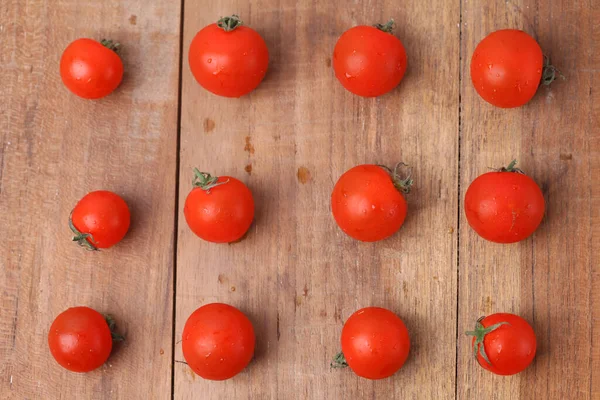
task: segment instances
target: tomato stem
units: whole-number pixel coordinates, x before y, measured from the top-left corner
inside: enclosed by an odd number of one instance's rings
[[[79,246],[84,248],[89,251],[98,251],[98,248],[96,246],[96,241],[91,233],[83,233],[78,230],[74,225],[72,219],[72,211],[69,217],[69,226],[71,230],[75,235],[72,239],[72,241],[77,242]]]
[[[348,364],[342,351],[336,354],[336,355],[330,364],[331,369],[332,368],[344,368],[348,367]]]
[[[102,39],[100,42],[103,46],[117,53],[118,53],[121,47],[121,44],[112,40]]]
[[[524,174],[524,172],[520,169],[515,167],[517,163],[517,159],[513,159],[509,164],[507,167],[502,167],[496,171],[501,172],[510,172]]]
[[[398,162],[395,166],[393,170],[388,167],[384,165],[379,164],[379,166],[387,171],[390,175],[394,185],[399,191],[405,194],[410,193],[413,183],[412,174],[412,169],[408,165],[402,162]],[[399,176],[399,171],[400,167],[409,167],[408,175],[403,179]]]
[[[544,54],[544,63],[541,81],[539,85],[551,86],[549,85],[559,77],[563,80],[566,80],[566,78],[559,69],[552,65],[549,57]]]
[[[116,324],[115,320],[114,319],[111,315],[105,313],[104,317],[109,327],[111,334],[112,340],[115,341],[123,341],[125,340],[124,336],[119,334],[115,332]]]
[[[234,30],[238,27],[243,25],[243,21],[239,18],[239,16],[234,14],[234,15],[223,17],[218,20],[217,25],[218,27],[222,29],[226,32],[229,32]]]
[[[392,34],[393,29],[395,22],[393,18],[391,18],[388,22],[384,24],[378,23],[373,26],[376,27],[376,28],[384,32]]]
[[[511,325],[507,322],[501,322],[493,325],[489,327],[485,328],[481,322],[485,317],[482,317],[477,320],[474,331],[468,331],[464,333],[469,336],[474,336],[476,339],[473,345],[473,349],[475,358],[477,359],[478,353],[481,354],[482,358],[486,361],[488,365],[492,365],[485,351],[484,344],[484,340],[486,335],[494,331],[499,328],[503,325]]]
[[[192,185],[206,191],[208,194],[212,188],[225,184],[229,182],[229,180],[222,182],[218,182],[219,177],[215,176],[212,176],[208,173],[199,171],[197,168],[194,168],[194,178],[192,182]]]

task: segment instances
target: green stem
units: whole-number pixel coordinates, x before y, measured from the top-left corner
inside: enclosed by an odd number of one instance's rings
[[[222,182],[218,182],[219,177],[213,176],[208,173],[199,171],[197,168],[194,168],[194,178],[192,182],[193,186],[204,190],[209,194],[211,189],[218,186],[223,185],[229,182],[229,180]]]
[[[563,80],[566,80],[566,78],[559,69],[552,65],[549,57],[544,54],[544,63],[541,81],[539,85],[551,86],[549,85],[559,77]]]
[[[396,23],[392,17],[387,23],[383,24],[379,23],[374,25],[376,28],[386,33],[388,33],[392,34],[394,24]]]
[[[115,332],[116,324],[115,320],[114,319],[111,315],[105,313],[104,317],[109,327],[111,334],[112,340],[115,341],[123,341],[125,340],[124,336],[119,334]]]
[[[344,368],[348,367],[348,364],[343,353],[339,352],[334,358],[330,364],[331,369],[332,368]]]
[[[78,230],[74,225],[72,219],[72,211],[69,217],[69,226],[75,236],[72,239],[72,241],[77,242],[79,246],[84,248],[89,251],[98,251],[98,248],[96,246],[96,241],[91,233],[83,233]]]
[[[222,29],[226,32],[230,32],[243,25],[243,23],[239,16],[234,14],[234,15],[223,17],[218,20],[217,25],[218,27]]]
[[[513,159],[509,164],[507,167],[503,167],[497,170],[499,172],[510,172],[524,174],[524,172],[520,169],[515,167],[517,163],[517,159]]]
[[[406,163],[400,162],[396,164],[393,170],[388,167],[384,165],[378,165],[389,173],[394,185],[398,190],[404,194],[410,193],[413,184],[412,173],[412,169]],[[409,167],[408,175],[404,178],[399,177],[399,169],[402,167]]]
[[[473,344],[473,349],[475,358],[477,359],[478,353],[482,356],[482,358],[486,361],[488,365],[492,365],[485,351],[484,342],[486,335],[498,329],[503,325],[511,325],[507,322],[501,322],[493,325],[489,327],[485,328],[481,322],[485,317],[482,317],[477,320],[474,331],[469,331],[465,332],[466,335],[476,337],[475,341]]]
[[[118,53],[121,47],[121,44],[112,40],[102,39],[100,42],[103,46],[117,53]]]

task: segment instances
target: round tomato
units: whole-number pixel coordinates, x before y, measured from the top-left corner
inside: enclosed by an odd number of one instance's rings
[[[407,56],[403,45],[399,39],[392,34],[393,20],[384,25],[380,24],[373,26],[356,26],[344,32],[335,45],[333,56],[333,67],[337,78],[347,90],[357,95],[365,97],[373,97],[380,96],[394,89],[401,82],[407,67]]]
[[[90,250],[96,250],[102,248],[108,248],[114,245],[123,239],[129,228],[130,222],[130,212],[128,206],[122,198],[113,192],[107,191],[95,191],[89,193],[81,199],[72,211],[69,221],[70,227],[74,234],[73,241]]]
[[[340,177],[333,190],[331,198],[331,205],[334,218],[340,228],[347,234],[355,239],[367,242],[372,242],[384,239],[392,235],[399,230],[405,219],[407,212],[407,203],[402,193],[408,193],[413,182],[409,175],[406,179],[400,179],[398,175],[398,168],[405,164],[399,163],[393,171],[384,167],[376,165],[360,165],[349,170]]]
[[[536,337],[534,331],[527,321],[517,315],[506,313],[498,313],[478,319],[474,331],[466,332],[467,335],[473,336],[472,345],[474,354],[480,365],[485,369],[499,375],[511,375],[521,372],[531,364],[536,352]]]
[[[238,309],[229,305],[220,303],[214,303],[200,307],[190,315],[184,327],[182,341],[183,355],[190,368],[202,378],[212,380],[223,380],[231,378],[241,372],[249,363],[253,357],[255,345],[255,336],[253,327],[249,319]]]
[[[251,192],[244,183],[235,178],[226,176],[220,177],[214,177],[207,173],[201,172],[195,169],[195,177],[193,183],[195,187],[187,196],[184,207],[184,215],[191,230],[202,239],[210,242],[221,243],[233,242],[241,238],[248,230],[254,218],[254,201]]]
[[[541,83],[548,85],[561,73],[554,67],[545,58],[539,45],[532,37],[523,31],[512,29],[506,29],[491,33],[477,45],[470,64],[471,78],[476,90],[483,99],[493,105],[503,108],[510,108],[522,106],[532,99]]]
[[[105,363],[111,353],[113,340],[123,339],[110,331],[114,328],[114,321],[109,317],[105,317],[93,309],[86,307],[75,307],[68,309],[56,317],[50,328],[48,335],[48,342],[51,354],[60,365],[69,371],[78,372],[89,372],[99,367]]]
[[[113,92],[121,83],[123,75],[123,64],[117,53],[120,45],[110,40],[104,40],[100,42],[90,39],[82,38],[74,41],[64,50],[60,62],[60,72],[63,82],[68,89],[79,97],[90,99],[96,99],[104,97]]]
[[[337,356],[332,366],[348,366],[359,376],[373,380],[386,378],[397,372],[404,364],[408,357],[410,346],[410,341],[408,331],[402,320],[389,310],[377,307],[368,307],[357,311],[344,324],[341,337],[342,352]]]
[[[253,29],[243,26],[238,16],[234,15],[220,19],[216,24],[211,24],[200,30],[192,40],[189,51],[189,63],[191,71],[198,83],[207,90],[220,96],[229,97],[240,97],[254,90],[264,78],[268,67],[269,55],[267,47],[262,37]]]
[[[487,240],[498,243],[513,243],[526,239],[536,230],[543,218],[545,210],[544,198],[540,188],[533,179],[524,174],[521,170],[514,168],[516,159],[507,168],[503,168],[496,172],[491,172],[481,175],[473,181],[467,190],[465,197],[465,211],[468,223],[480,236]]]

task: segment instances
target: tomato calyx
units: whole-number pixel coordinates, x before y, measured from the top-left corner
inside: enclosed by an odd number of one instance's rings
[[[393,170],[385,165],[378,164],[378,166],[384,169],[389,173],[393,183],[397,190],[404,194],[410,193],[413,184],[412,173],[412,169],[406,164],[402,162],[398,162],[395,166]],[[399,169],[402,167],[409,167],[408,175],[404,178],[401,178],[399,174]]]
[[[106,48],[115,52],[116,53],[118,53],[121,47],[121,44],[112,40],[108,39],[102,39],[100,42],[102,46],[106,47]]]
[[[229,180],[222,182],[218,182],[219,177],[210,175],[209,173],[199,171],[197,168],[194,168],[194,178],[192,182],[192,185],[203,190],[208,194],[212,188],[225,184],[229,182]]]
[[[226,32],[229,32],[234,30],[238,27],[243,25],[243,22],[238,15],[234,14],[233,15],[220,18],[217,22],[217,26],[222,29]]]
[[[332,368],[344,368],[348,367],[348,364],[342,351],[336,354],[336,355],[330,364],[331,369]]]
[[[386,33],[392,34],[393,29],[395,22],[393,18],[392,17],[389,21],[384,24],[378,23],[372,26]]]
[[[74,225],[72,219],[72,211],[69,217],[69,226],[71,230],[75,235],[72,239],[72,241],[77,242],[79,246],[84,248],[89,251],[99,251],[95,244],[96,242],[92,234],[90,233],[84,233],[79,231]]]
[[[540,85],[549,86],[553,82],[559,77],[563,80],[566,80],[566,78],[559,69],[552,65],[549,57],[544,54],[544,62],[542,76],[540,83]]]
[[[473,336],[476,338],[473,347],[474,355],[477,360],[478,352],[489,366],[493,366],[492,365],[485,351],[484,344],[484,340],[486,335],[494,331],[499,328],[503,325],[511,325],[507,322],[500,322],[489,327],[485,328],[481,322],[485,317],[482,317],[477,320],[474,331],[468,331],[464,333],[469,336]]]
[[[498,172],[509,172],[523,174],[525,173],[520,169],[515,167],[517,163],[517,159],[513,159],[508,165],[507,167],[502,167],[496,170]]]
[[[116,323],[114,319],[111,315],[107,314],[103,314],[104,318],[106,322],[107,323],[111,333],[111,337],[113,341],[123,341],[125,340],[124,336],[119,334],[115,332],[116,327]]]

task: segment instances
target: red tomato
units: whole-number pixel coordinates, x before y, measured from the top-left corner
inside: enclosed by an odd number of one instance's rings
[[[81,199],[72,211],[69,222],[71,230],[76,234],[73,240],[83,247],[92,250],[111,247],[123,239],[129,228],[130,222],[130,212],[128,206],[122,198],[113,192],[107,191],[97,191],[89,193]]]
[[[356,26],[344,32],[335,45],[333,56],[333,67],[337,78],[347,90],[357,95],[365,97],[373,97],[380,96],[394,89],[401,82],[407,67],[407,56],[403,45],[400,40],[392,34],[393,20],[389,21],[386,25],[379,24],[374,27],[370,26]]]
[[[331,198],[332,213],[339,227],[347,234],[355,239],[367,242],[372,242],[384,239],[392,235],[399,230],[405,219],[407,212],[407,204],[402,193],[408,193],[413,182],[410,176],[403,180],[398,177],[398,169],[402,164],[398,164],[393,171],[377,165],[360,165],[349,170],[340,177],[333,190]]]
[[[240,97],[254,90],[264,78],[268,67],[269,55],[267,47],[262,37],[253,29],[243,26],[237,15],[220,19],[216,24],[208,25],[197,33],[191,43],[189,51],[189,62],[191,71],[198,83],[207,90],[220,96],[229,97]]]
[[[111,352],[113,339],[109,323],[105,317],[93,309],[86,307],[76,307],[68,309],[56,317],[50,328],[48,335],[48,343],[52,355],[61,366],[70,371],[77,372],[89,372],[99,367],[105,363]]]
[[[232,242],[241,238],[248,230],[254,218],[254,201],[251,192],[244,183],[235,178],[226,176],[220,177],[213,177],[209,174],[194,169],[195,177],[193,183],[195,187],[187,196],[184,207],[184,215],[191,230],[202,239],[210,242],[221,243]]]
[[[212,380],[225,380],[231,378],[241,372],[249,363],[253,357],[255,345],[255,336],[253,327],[249,319],[238,309],[229,305],[220,303],[214,303],[200,307],[190,315],[184,327],[182,343],[183,355],[190,368],[202,378]]]
[[[522,318],[516,315],[507,313],[498,313],[479,319],[476,324],[475,330],[467,333],[467,335],[473,336],[472,345],[475,356],[481,366],[485,369],[499,375],[511,375],[521,372],[531,364],[536,352],[536,336],[531,326]]]
[[[104,97],[113,92],[121,83],[123,75],[123,64],[117,53],[120,44],[107,40],[98,41],[82,38],[74,41],[63,52],[60,63],[60,72],[63,82],[68,89],[79,97],[90,99],[96,99]]]
[[[553,81],[558,70],[548,64],[544,66],[544,56],[539,45],[533,38],[523,31],[512,29],[506,29],[491,33],[478,44],[473,55],[470,68],[473,85],[482,98],[493,105],[503,108],[510,108],[522,106],[531,100],[535,94],[544,76],[543,82],[547,85]]]
[[[465,211],[468,223],[480,236],[487,240],[498,243],[513,243],[526,239],[536,230],[543,218],[545,210],[545,204],[543,194],[535,181],[514,167],[516,163],[516,159],[507,168],[503,168],[497,172],[491,172],[481,175],[473,181],[467,190],[465,197]]]
[[[356,311],[344,324],[341,337],[342,353],[336,357],[335,363],[342,366],[348,366],[359,376],[373,380],[386,378],[397,372],[404,364],[408,357],[410,346],[410,340],[408,332],[402,320],[389,310],[376,307],[369,307]]]

